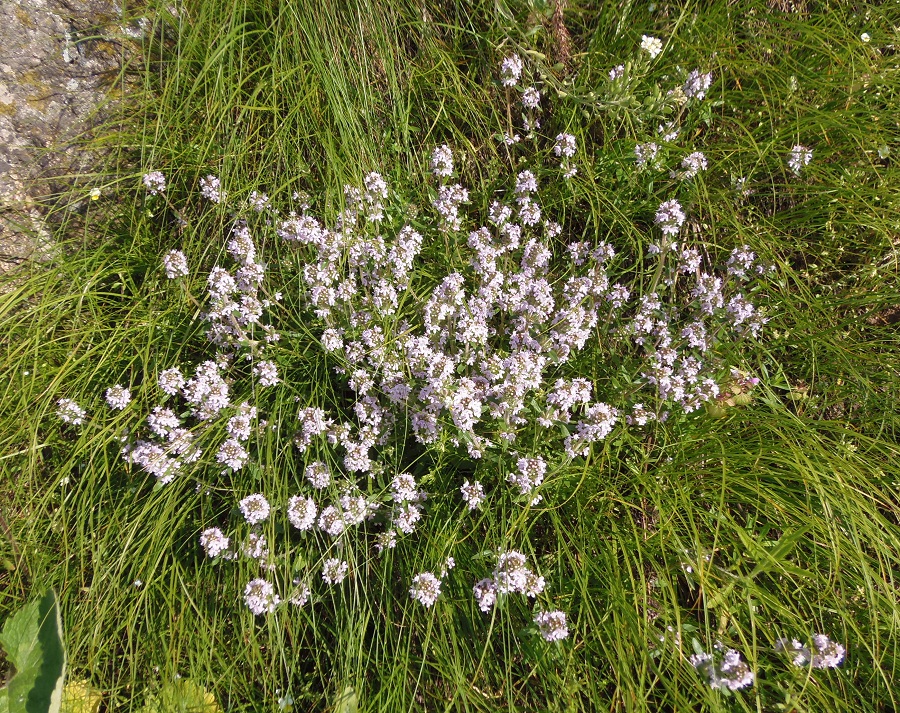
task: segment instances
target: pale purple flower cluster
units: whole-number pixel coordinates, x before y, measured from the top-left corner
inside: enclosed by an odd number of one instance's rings
[[[159,171],[152,171],[143,175],[143,183],[149,194],[154,196],[165,191],[166,185],[165,177],[163,173]]]
[[[339,584],[344,580],[349,570],[348,562],[335,558],[330,558],[325,560],[322,569],[322,578],[325,583],[330,585]]]
[[[200,543],[209,558],[216,558],[228,551],[230,544],[230,539],[224,535],[219,528],[209,528],[202,532],[200,538]]]
[[[254,190],[251,193],[248,200],[250,207],[257,212],[263,212],[271,208],[271,202],[269,196],[264,193],[261,193]]]
[[[482,485],[479,481],[471,482],[467,479],[460,488],[462,498],[470,511],[478,508],[485,499],[484,489]]]
[[[207,333],[208,341],[224,350],[233,352],[250,345],[255,355],[262,349],[262,341],[254,341],[251,336],[256,328],[269,337],[272,331],[263,325],[263,311],[271,305],[270,301],[261,297],[259,293],[266,267],[257,259],[256,248],[247,224],[239,220],[232,228],[232,234],[226,246],[229,253],[238,265],[234,273],[216,265],[207,278],[209,309],[203,316],[210,324]]]
[[[540,91],[535,87],[529,87],[524,90],[521,100],[523,108],[527,110],[534,110],[539,108],[541,98]]]
[[[246,605],[254,615],[261,615],[267,613],[272,613],[281,601],[279,596],[274,591],[274,586],[269,582],[260,578],[251,580],[246,586],[244,593],[244,601]]]
[[[518,458],[516,465],[518,469],[507,476],[507,481],[519,489],[520,494],[525,495],[529,494],[542,483],[547,469],[546,462],[540,457],[534,458]]]
[[[725,280],[704,267],[700,248],[665,240],[652,289],[634,299],[626,286],[610,280],[616,251],[605,242],[567,240],[562,226],[546,217],[540,198],[541,166],[519,163],[515,176],[484,201],[477,195],[473,205],[490,205],[487,216],[468,211],[469,190],[455,179],[452,150],[444,144],[431,152],[430,169],[435,178],[430,215],[416,215],[417,228],[393,222],[404,212],[379,172],[367,173],[359,186],[346,186],[344,208],[327,224],[310,214],[307,200],[273,228],[301,256],[301,296],[313,315],[323,348],[352,399],[347,410],[329,413],[314,404],[301,405],[296,429],[289,430],[300,453],[310,452],[301,487],[313,490],[289,498],[284,511],[296,537],[313,546],[343,548],[351,532],[373,531],[374,547],[380,554],[417,530],[427,514],[427,495],[412,476],[380,460],[406,428],[421,445],[455,449],[475,460],[495,448],[508,486],[487,477],[455,484],[469,512],[488,501],[516,498],[522,506],[538,502],[547,473],[557,471],[559,459],[583,457],[624,422],[641,426],[664,415],[639,403],[621,403],[605,384],[565,373],[562,368],[598,334],[610,338],[631,335],[647,355],[643,378],[661,397],[689,411],[718,394],[719,361],[705,356],[714,341],[730,335],[719,327],[724,320],[735,334],[752,333],[765,319],[731,283],[753,273],[754,255],[734,254]],[[257,412],[248,402],[232,407],[235,356],[245,356],[257,386],[275,386],[281,381],[276,365],[263,350],[278,336],[262,317],[270,305],[261,289],[265,269],[247,222],[235,220],[226,247],[237,268],[214,267],[208,276],[208,338],[218,349],[218,359],[201,363],[189,380],[175,367],[160,373],[159,386],[171,397],[184,397],[199,436],[223,420],[228,437],[219,446],[215,461],[235,470],[246,465]],[[170,479],[187,460],[186,451],[194,435],[182,426],[176,408],[156,408],[147,423],[154,439],[127,448],[129,457],[161,479]],[[529,568],[522,552],[501,552],[491,577],[478,582],[473,590],[478,606],[487,612],[499,597],[515,592],[534,599],[544,592],[545,580]],[[452,240],[465,224],[468,238],[457,242],[464,257],[446,275],[416,269],[424,244]],[[436,601],[452,557],[440,573],[422,572],[412,580],[410,595],[428,608]],[[661,204],[655,219],[666,239],[678,237],[686,217],[679,203],[674,199]],[[268,501],[260,492],[240,502],[245,525],[255,529],[272,515]],[[534,620],[546,641],[568,636],[564,612],[539,611]],[[280,601],[271,583],[254,579],[253,598],[244,597],[254,614],[269,611]],[[249,532],[238,551],[271,569],[268,542],[260,532]],[[565,175],[573,175],[577,142],[572,134],[558,134],[553,150]],[[329,557],[320,572],[327,585],[341,582],[350,570],[347,561]],[[541,456],[522,446],[509,463],[509,446],[525,432],[538,434]],[[510,87],[517,84],[525,67],[519,57],[509,57],[501,73]],[[635,153],[641,166],[655,162],[660,148],[652,141]],[[532,86],[521,95],[526,111],[540,109],[540,91]],[[229,538],[218,530],[201,541],[209,554],[210,542],[226,541],[219,553],[227,553]],[[278,214],[263,194],[253,194],[250,207]],[[695,151],[696,171],[705,167],[705,157]],[[686,309],[677,302],[689,295],[692,302]],[[551,264],[566,259],[559,271]]]
[[[257,493],[246,497],[239,502],[239,508],[243,517],[250,525],[254,525],[267,519],[270,513],[270,506],[267,500],[262,494]]]
[[[512,87],[516,85],[521,77],[524,68],[524,64],[521,58],[517,55],[510,55],[501,60],[500,71],[501,84],[506,87]]]
[[[652,168],[657,167],[657,159],[659,151],[659,146],[654,142],[647,142],[636,145],[634,151],[636,160],[636,164],[639,169]]]
[[[673,199],[661,203],[655,216],[655,222],[660,228],[664,235],[669,236],[674,236],[678,234],[684,222],[686,217],[679,202]]]
[[[314,526],[318,510],[316,505],[312,498],[304,498],[300,496],[292,496],[289,500],[287,510],[288,519],[292,526],[302,531],[310,530]]]
[[[575,155],[577,147],[576,138],[572,134],[562,133],[556,136],[556,142],[553,150],[555,155],[559,157],[571,157]]]
[[[711,688],[733,691],[752,685],[754,681],[754,675],[750,668],[741,658],[740,653],[733,649],[728,649],[723,654],[714,656],[706,653],[695,654],[690,657],[689,661],[699,672],[706,677]]]
[[[161,372],[158,378],[158,383],[161,389],[167,394],[171,396],[175,396],[179,393],[186,383],[184,377],[181,372],[177,367],[172,367]]]
[[[701,152],[692,152],[683,158],[681,165],[681,171],[671,171],[671,177],[689,180],[695,177],[702,171],[707,169],[708,163],[705,155]]]
[[[185,254],[179,250],[171,250],[163,256],[163,263],[166,275],[168,279],[175,279],[181,277],[187,277],[189,273],[187,261]]]
[[[813,153],[810,149],[798,144],[793,147],[788,155],[787,164],[791,171],[798,177],[802,170],[811,162]]]
[[[701,73],[699,69],[694,69],[689,73],[688,77],[683,86],[683,93],[687,98],[700,100],[704,99],[712,81],[712,73]]]
[[[446,231],[459,231],[461,227],[461,218],[459,214],[459,207],[469,200],[468,190],[458,184],[440,186],[438,190],[438,197],[432,202],[441,219],[441,230]]]
[[[280,381],[276,364],[269,360],[261,360],[254,365],[253,371],[260,387],[266,387],[273,386],[279,383]]]
[[[221,203],[225,198],[225,194],[221,188],[220,179],[213,175],[208,175],[200,180],[200,191],[202,196],[213,203]]]
[[[216,461],[232,471],[236,471],[241,469],[245,465],[249,458],[249,453],[237,439],[233,438],[227,438],[220,446],[216,454]]]
[[[124,386],[117,384],[107,389],[105,393],[105,399],[110,408],[121,410],[125,409],[131,400],[131,395],[129,390]]]
[[[476,601],[481,611],[485,612],[489,611],[496,601],[498,595],[503,595],[511,593],[520,593],[530,598],[536,598],[544,591],[545,581],[543,577],[536,574],[528,567],[525,555],[517,551],[508,551],[500,554],[491,578],[483,579],[476,583],[473,590]]]
[[[74,400],[66,398],[57,400],[57,416],[65,423],[72,425],[82,425],[86,416],[86,411],[79,406]]]
[[[412,581],[412,585],[410,589],[410,596],[427,608],[433,606],[441,592],[441,580],[430,572],[424,572],[415,576]]]
[[[550,642],[558,641],[567,638],[569,633],[566,621],[566,616],[564,612],[558,610],[538,612],[534,617],[534,621],[538,626],[539,632],[544,640]]]
[[[776,650],[788,652],[792,657],[792,663],[797,666],[804,667],[809,666],[820,669],[829,668],[835,668],[843,662],[846,651],[845,647],[824,634],[813,634],[810,647],[805,645],[797,639],[779,639],[776,643]]]
[[[145,440],[139,439],[133,444],[126,442],[122,449],[123,458],[128,462],[137,465],[150,474],[154,475],[161,484],[168,484],[181,470],[183,465],[193,463],[201,456],[201,451],[193,445],[194,434],[182,425],[181,421],[172,410],[157,405],[147,417],[147,426],[152,434],[157,440]]]
[[[430,167],[432,174],[439,178],[446,178],[451,176],[454,170],[452,152],[449,146],[445,144],[434,149],[431,156]]]

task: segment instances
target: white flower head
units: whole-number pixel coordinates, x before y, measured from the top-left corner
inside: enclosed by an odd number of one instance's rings
[[[685,215],[679,202],[673,199],[662,203],[659,207],[656,214],[655,219],[656,224],[659,225],[664,235],[668,235],[672,236],[677,235],[681,227],[685,220]]]
[[[538,625],[539,631],[543,639],[550,642],[558,641],[567,638],[569,633],[566,622],[566,615],[561,611],[556,610],[552,611],[543,611],[536,614],[533,621]]]
[[[240,501],[239,506],[241,512],[244,518],[250,525],[254,525],[267,519],[270,513],[270,506],[267,500],[262,494],[257,493],[248,496]]]
[[[177,367],[172,367],[161,372],[158,378],[158,383],[161,389],[168,395],[173,396],[177,394],[185,386],[185,378]]]
[[[329,585],[342,583],[348,572],[349,568],[348,562],[333,558],[325,559],[322,570],[322,579]]]
[[[225,193],[221,189],[220,181],[218,177],[212,175],[208,175],[200,180],[201,195],[208,200],[214,203],[220,203],[225,197]]]
[[[179,250],[171,250],[163,256],[163,263],[166,275],[168,279],[174,279],[182,277],[187,277],[189,273],[187,261],[185,254]]]
[[[474,510],[478,508],[483,501],[485,497],[484,489],[481,483],[477,481],[470,483],[467,479],[460,489],[463,499],[469,510]]]
[[[82,425],[87,412],[79,406],[75,401],[71,399],[64,398],[57,401],[57,416],[64,422],[71,425]]]
[[[432,153],[430,165],[430,168],[434,176],[441,178],[451,176],[453,172],[453,161],[452,152],[449,146],[445,144],[435,148]]]
[[[410,589],[410,594],[413,599],[420,602],[425,608],[430,608],[436,601],[441,592],[441,580],[428,571],[415,576],[412,581],[412,585]]]
[[[261,360],[254,366],[253,371],[258,380],[259,387],[266,387],[278,384],[280,381],[276,364],[269,360]]]
[[[799,176],[803,168],[811,162],[813,153],[811,149],[799,144],[792,148],[788,156],[787,162],[790,169],[795,175]]]
[[[524,66],[522,59],[517,55],[510,55],[503,59],[500,66],[500,75],[502,86],[512,87],[517,84],[521,76]]]
[[[273,585],[265,580],[257,578],[252,580],[246,585],[244,593],[244,600],[246,605],[254,615],[258,616],[267,613],[272,613],[280,602],[280,598],[274,591]]]
[[[330,470],[325,462],[315,461],[308,464],[304,471],[304,476],[312,486],[317,489],[321,489],[327,487],[331,481],[331,475]]]
[[[152,171],[143,175],[143,182],[149,194],[154,196],[165,191],[166,186],[165,177],[163,173],[159,171]]]
[[[523,93],[521,100],[523,107],[528,110],[533,110],[539,108],[541,96],[539,90],[534,87],[528,87]]]
[[[574,135],[566,133],[560,133],[556,138],[556,142],[553,149],[555,155],[562,157],[572,157],[576,153],[577,147],[576,139]]]
[[[312,528],[315,522],[317,512],[317,508],[314,502],[311,498],[303,498],[299,496],[294,496],[289,499],[287,510],[288,518],[292,526],[302,531],[306,531]]]
[[[106,403],[112,408],[118,410],[122,410],[127,407],[131,400],[131,395],[128,389],[121,385],[117,384],[107,389],[105,395]]]
[[[202,532],[200,538],[200,544],[204,549],[208,557],[213,558],[217,557],[226,552],[229,548],[230,540],[227,536],[225,536],[219,528],[209,528]]]
[[[651,58],[655,58],[662,52],[663,44],[661,40],[652,36],[642,35],[640,46],[640,48],[648,53]]]

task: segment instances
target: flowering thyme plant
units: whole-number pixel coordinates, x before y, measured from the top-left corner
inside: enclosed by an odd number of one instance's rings
[[[452,540],[443,558],[408,576],[404,586],[412,599],[430,610],[445,596],[447,578],[464,581],[478,610],[487,613],[512,594],[534,603],[533,624],[547,642],[568,637],[567,614],[556,606],[565,585],[544,579],[543,561],[529,560],[528,522],[540,517],[542,504],[553,506],[555,475],[574,461],[591,458],[595,448],[618,429],[641,430],[653,422],[675,421],[721,401],[720,395],[734,383],[738,345],[759,336],[767,319],[749,296],[768,269],[746,245],[723,255],[705,243],[678,197],[664,199],[648,217],[644,260],[621,250],[615,237],[582,227],[576,237],[558,205],[542,201],[543,186],[563,186],[578,173],[581,146],[570,132],[540,135],[541,90],[528,85],[520,98],[529,142],[515,141],[518,162],[492,186],[466,185],[449,144],[439,145],[427,157],[431,211],[410,218],[402,197],[409,186],[392,186],[375,170],[345,190],[342,210],[328,221],[296,194],[294,209],[282,214],[277,201],[254,190],[247,203],[236,207],[217,176],[201,179],[202,199],[234,209],[225,247],[231,262],[208,271],[206,301],[187,295],[201,310],[211,354],[189,370],[172,364],[157,375],[161,401],[121,450],[125,459],[165,484],[196,469],[214,469],[224,477],[248,467],[264,429],[292,443],[303,474],[286,500],[272,492],[240,493],[232,516],[202,530],[198,543],[211,560],[250,562],[259,572],[244,585],[244,602],[254,615],[270,614],[365,573],[346,553],[364,548],[381,557],[405,541],[414,543],[435,498],[456,503],[460,517],[474,519],[482,510],[511,513],[503,540],[490,543],[480,571],[453,570]],[[279,363],[280,321],[301,321],[311,329],[343,392],[342,401],[298,403],[295,424],[267,424],[264,391],[288,386],[293,375]],[[280,304],[289,284],[271,284],[261,245],[280,240],[300,278],[300,313],[286,316]],[[446,453],[467,464],[470,476],[448,485],[415,464]],[[671,178],[686,184],[711,167],[705,154],[686,153]],[[166,253],[161,268],[169,280],[181,284],[191,273],[187,257],[178,249]],[[515,92],[526,71],[522,59],[512,54],[501,63],[499,84]],[[425,253],[443,244],[460,256],[443,275],[425,269]],[[680,90],[695,103],[705,98],[712,76],[694,71]],[[584,370],[580,354],[589,349],[617,357],[625,366]],[[660,169],[659,146],[649,141],[635,150],[639,170]],[[109,405],[120,410],[130,402],[127,390],[117,385],[109,389]],[[85,418],[74,403],[60,402],[60,417],[75,425]],[[163,192],[166,178],[155,171],[144,180],[151,195]],[[642,47],[652,58],[661,52],[661,41],[646,37]],[[730,651],[715,676],[740,668]],[[290,583],[275,574],[294,561]],[[753,680],[742,667],[737,688]],[[678,128],[669,126],[664,141],[674,141]]]

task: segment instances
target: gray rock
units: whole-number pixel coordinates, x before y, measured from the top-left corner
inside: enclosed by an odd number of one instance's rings
[[[133,40],[140,37],[140,25],[124,25],[120,7],[106,0],[1,0],[0,5],[0,273],[25,260],[45,254],[52,233],[45,218],[55,195],[77,183],[85,184],[85,194],[90,188],[83,178],[74,178],[89,172],[96,157],[83,151],[75,141],[108,116],[110,105],[106,100],[124,58],[133,50]]]

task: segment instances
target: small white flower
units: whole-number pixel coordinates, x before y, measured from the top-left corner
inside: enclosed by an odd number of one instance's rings
[[[870,34],[866,32],[863,32],[860,37],[860,38],[863,43],[867,43],[870,42],[871,38]]]
[[[813,153],[812,150],[798,144],[794,146],[789,154],[787,161],[789,167],[795,175],[799,176],[803,168],[811,162]]]
[[[477,582],[473,588],[473,592],[479,608],[482,612],[488,612],[496,601],[497,595],[497,588],[495,583],[492,579],[486,578]]]
[[[178,367],[173,367],[160,373],[158,379],[158,383],[161,389],[168,395],[173,396],[177,394],[185,385],[185,380]]]
[[[101,192],[100,188],[96,187],[92,188],[89,195],[90,195],[91,200],[97,200],[101,197]]]
[[[212,175],[208,175],[200,181],[201,196],[214,203],[219,203],[224,199],[225,195],[221,188],[220,181],[218,177]]]
[[[648,53],[653,58],[657,57],[662,52],[663,44],[661,40],[652,36],[642,35],[640,48]]]
[[[235,471],[240,470],[249,458],[249,454],[237,439],[233,438],[228,438],[220,447],[216,455],[216,461]]]
[[[575,136],[567,133],[560,133],[556,138],[556,142],[553,149],[555,156],[573,157],[576,152],[577,144]]]
[[[481,483],[477,481],[470,483],[467,479],[460,489],[464,501],[470,510],[476,509],[483,501],[485,496],[483,487]]]
[[[319,461],[315,461],[308,464],[305,469],[304,475],[309,482],[314,488],[319,489],[327,487],[331,481],[331,475],[330,470],[324,462]]]
[[[664,235],[676,236],[685,220],[685,215],[679,202],[673,199],[662,203],[659,207],[655,216],[655,221],[660,227]]]
[[[293,526],[302,531],[311,529],[315,521],[317,510],[315,503],[311,498],[303,498],[299,496],[294,496],[289,499],[287,511],[289,521]]]
[[[277,385],[280,381],[276,364],[269,360],[261,360],[254,366],[253,373],[257,376],[259,385],[262,387]]]
[[[433,174],[437,177],[448,177],[452,175],[453,171],[453,159],[451,149],[445,144],[434,149],[431,158],[430,167]]]

